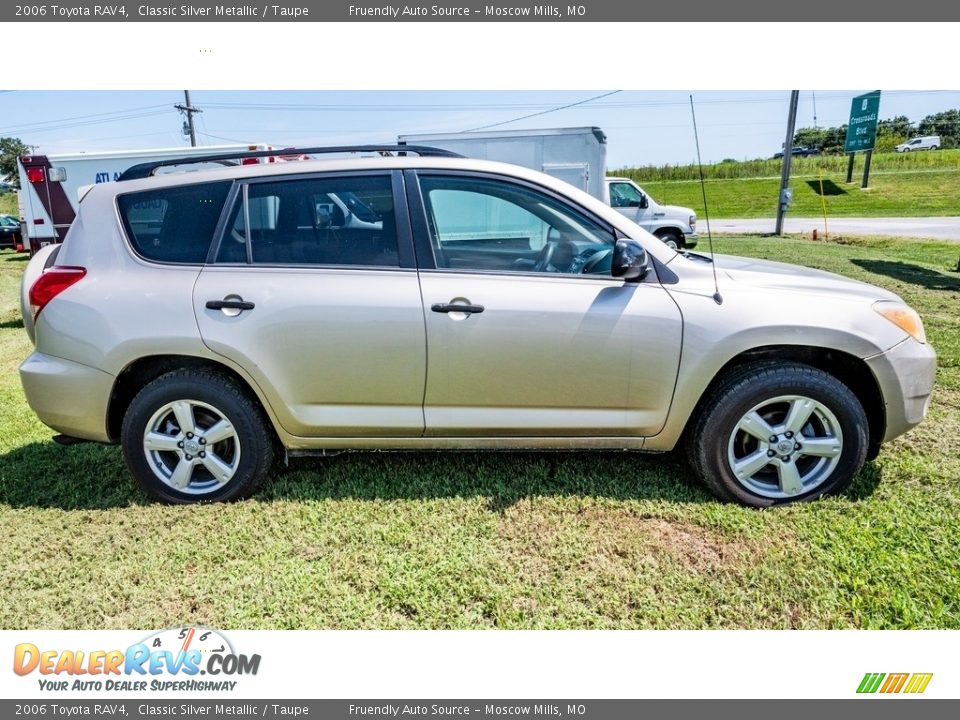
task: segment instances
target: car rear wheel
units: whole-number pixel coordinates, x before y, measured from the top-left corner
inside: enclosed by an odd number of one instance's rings
[[[667,246],[674,250],[679,250],[683,245],[683,240],[679,233],[673,230],[660,230],[655,233],[656,237],[663,241]]]
[[[821,370],[800,364],[765,364],[746,367],[732,375],[718,388],[697,419],[689,437],[688,454],[695,472],[719,498],[755,507],[762,507],[815,499],[827,494],[840,492],[850,484],[865,462],[868,444],[866,415],[856,396],[840,381]]]
[[[187,503],[235,500],[250,495],[266,475],[273,458],[272,433],[257,402],[236,382],[215,372],[199,370],[182,370],[165,374],[144,387],[133,400],[124,418],[121,439],[126,462],[143,489],[154,498],[171,503]]]

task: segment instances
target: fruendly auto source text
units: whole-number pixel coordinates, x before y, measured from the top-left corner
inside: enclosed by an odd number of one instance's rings
[[[554,5],[536,5],[510,6],[481,5],[471,6],[440,6],[436,5],[424,6],[395,6],[391,5],[379,6],[349,6],[348,10],[350,18],[367,19],[375,19],[379,18],[396,19],[407,17],[477,17],[482,16],[487,18],[534,17],[545,19],[567,17],[582,17],[586,15],[586,7],[582,5],[555,6]]]

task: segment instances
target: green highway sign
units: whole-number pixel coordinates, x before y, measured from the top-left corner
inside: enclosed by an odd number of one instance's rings
[[[851,153],[859,151],[871,150],[875,147],[881,91],[880,90],[855,97],[852,102],[845,143],[844,152]]]

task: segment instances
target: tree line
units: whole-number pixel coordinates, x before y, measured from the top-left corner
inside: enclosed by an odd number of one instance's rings
[[[960,109],[952,109],[926,116],[918,123],[912,123],[908,117],[902,115],[879,121],[875,150],[880,151],[891,151],[898,145],[915,136],[939,135],[941,139],[940,148],[960,148]],[[843,154],[848,125],[844,124],[838,127],[820,128],[802,128],[796,131],[794,137],[794,146],[814,148],[825,154]]]

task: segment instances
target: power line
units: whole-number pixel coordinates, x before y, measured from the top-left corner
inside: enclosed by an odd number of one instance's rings
[[[409,103],[400,104],[380,103],[367,104],[345,103],[280,103],[206,102],[204,107],[231,111],[264,110],[275,110],[321,112],[383,111],[402,112],[451,111],[517,109],[555,109],[552,103]],[[592,108],[621,108],[687,106],[685,100],[642,101],[627,100],[622,101],[592,104]],[[717,98],[697,101],[701,105],[748,104],[782,104],[784,99],[777,97],[763,98]],[[928,90],[924,91],[885,91],[885,97],[896,96],[942,94],[960,94],[960,91],[946,90]],[[851,98],[850,92],[821,93],[820,99]],[[583,103],[582,101],[564,107],[574,107]]]
[[[606,97],[622,92],[621,90],[615,90],[580,101],[535,113],[503,121],[482,126],[465,131],[466,132],[472,132],[492,128],[551,113],[579,106]]]
[[[247,140],[242,140],[233,138],[229,138],[217,135],[204,131],[200,131],[198,134],[208,137],[229,142],[233,143],[242,144],[252,144]]]
[[[0,132],[6,132],[27,130],[37,127],[54,124],[94,118],[101,118],[113,115],[125,114],[169,107],[165,104],[161,105],[154,105],[113,111],[48,120],[22,124],[17,126],[9,126],[5,128],[0,128]]]
[[[78,121],[78,122],[46,127],[41,127],[33,129],[14,129],[2,130],[2,132],[19,135],[33,135],[40,133],[63,130],[92,125],[97,125],[156,116],[167,114],[169,109],[157,111],[131,114],[117,117],[102,118],[93,120]]]

